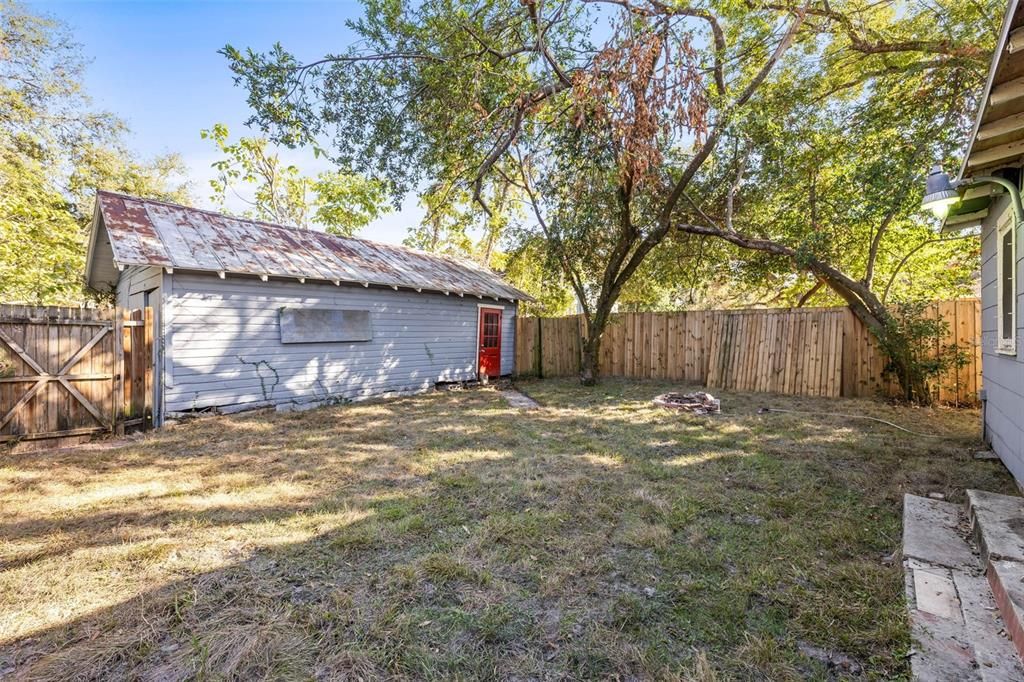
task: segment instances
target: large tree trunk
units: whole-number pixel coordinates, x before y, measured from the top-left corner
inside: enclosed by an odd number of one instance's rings
[[[588,337],[583,342],[581,357],[580,381],[582,385],[588,386],[592,386],[596,384],[599,370],[598,363],[598,356],[600,344],[600,336],[590,336],[588,331]]]
[[[586,338],[582,339],[581,348],[580,381],[584,386],[592,386],[597,383],[599,371],[599,353],[603,334],[608,323],[618,290],[616,288],[611,296],[600,296],[594,314],[586,317]]]
[[[615,306],[615,302],[618,298],[618,287],[612,287],[610,291],[603,292],[597,301],[593,314],[586,315],[587,323],[587,338],[582,340],[580,358],[580,383],[586,386],[592,386],[597,383],[598,371],[598,360],[601,350],[601,339],[611,317],[611,309]]]

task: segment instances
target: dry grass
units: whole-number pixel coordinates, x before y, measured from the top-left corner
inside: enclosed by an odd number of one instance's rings
[[[1012,492],[1011,480],[997,464],[975,461],[977,412],[897,408],[878,403],[725,395],[722,417],[692,417],[652,408],[650,397],[669,388],[665,384],[608,382],[591,391],[566,380],[523,384],[544,408],[516,413],[492,390],[445,393],[289,415],[264,414],[210,419],[159,432],[119,449],[6,456],[0,469],[0,673],[22,678],[244,679],[540,678],[792,679],[836,674],[800,654],[801,641],[851,656],[874,678],[904,677],[908,644],[899,565],[884,559],[898,549],[902,493],[939,491],[960,502],[967,486]],[[948,437],[924,440],[871,422],[804,415],[757,415],[756,408],[769,400],[781,407],[871,414]]]

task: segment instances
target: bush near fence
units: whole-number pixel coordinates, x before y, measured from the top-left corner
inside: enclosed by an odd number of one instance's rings
[[[658,313],[614,313],[603,338],[599,359],[599,375],[607,377],[670,379],[730,390],[772,392],[797,395],[866,397],[899,395],[898,383],[884,372],[887,359],[875,338],[847,307],[821,308],[689,311]],[[947,333],[934,341],[935,350],[953,344],[966,355],[966,365],[950,369],[932,382],[933,395],[942,403],[962,405],[976,404],[981,386],[980,302],[977,298],[933,303],[925,312],[947,322]],[[586,331],[582,315],[557,318],[517,318],[516,351],[516,374],[550,377],[575,375],[579,372],[581,343]]]

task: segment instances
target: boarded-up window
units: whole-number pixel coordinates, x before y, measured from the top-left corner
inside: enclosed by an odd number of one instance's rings
[[[369,311],[332,308],[281,308],[280,313],[280,334],[282,343],[353,342],[372,341],[372,330]]]

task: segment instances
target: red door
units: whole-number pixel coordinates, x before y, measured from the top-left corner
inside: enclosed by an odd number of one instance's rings
[[[481,308],[479,322],[479,375],[481,379],[485,377],[499,377],[501,373],[500,369],[501,341],[501,321],[502,313],[501,309]]]

